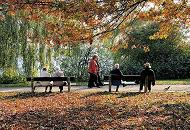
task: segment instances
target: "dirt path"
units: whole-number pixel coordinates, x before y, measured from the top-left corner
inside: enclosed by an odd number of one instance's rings
[[[152,92],[161,92],[165,91],[164,89],[170,86],[169,90],[166,91],[169,92],[190,92],[190,85],[156,85],[152,87]],[[89,88],[86,86],[72,86],[71,88],[71,92],[79,92],[83,91],[87,92],[94,91],[108,91],[108,86],[107,85],[100,88]],[[0,92],[27,92],[31,91],[31,88],[29,87],[16,87],[12,88],[10,87],[8,88],[0,88]],[[128,85],[124,87],[120,86],[119,91],[122,92],[138,92],[139,88],[139,85]],[[44,92],[45,88],[36,88],[36,91],[39,92]],[[57,92],[59,91],[58,87],[54,87],[52,90],[53,92]],[[112,87],[112,91],[115,91],[115,87],[113,85]],[[67,91],[67,87],[64,87],[64,91]]]

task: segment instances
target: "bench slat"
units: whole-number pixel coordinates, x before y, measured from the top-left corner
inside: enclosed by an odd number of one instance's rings
[[[131,81],[140,80],[140,75],[124,75],[122,78],[123,81]]]
[[[68,81],[68,77],[33,77],[33,82],[34,81]],[[75,77],[70,77],[70,81],[75,81]],[[29,78],[28,76],[27,81],[31,81],[32,79],[30,76]]]
[[[125,81],[133,81],[140,80],[140,75],[123,75],[122,80]],[[119,78],[120,80],[120,76],[115,75],[111,75],[112,79],[116,79],[115,80]],[[108,81],[109,79],[109,75],[105,75],[104,78],[105,81]]]

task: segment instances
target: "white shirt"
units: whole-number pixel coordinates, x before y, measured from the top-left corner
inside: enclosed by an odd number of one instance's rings
[[[47,71],[43,71],[40,73],[40,77],[50,77],[50,75]]]
[[[40,73],[40,77],[50,77],[50,75],[47,71],[43,71]],[[50,82],[48,81],[42,81],[40,82],[42,86],[45,86],[50,85]]]

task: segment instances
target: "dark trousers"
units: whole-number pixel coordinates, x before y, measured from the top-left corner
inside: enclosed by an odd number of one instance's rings
[[[97,73],[97,81],[99,86],[103,86],[104,85],[101,81],[101,79],[99,73]]]
[[[88,73],[90,74],[88,85],[88,87],[92,88],[91,87],[99,86],[97,81],[98,79],[97,75],[92,73]]]
[[[65,82],[64,81],[62,86],[59,86],[60,92],[64,91],[63,90],[63,86],[64,86],[68,83]]]
[[[151,82],[149,80],[148,85],[148,90],[151,90]],[[140,90],[142,90],[144,85],[146,84],[144,83],[140,83]]]
[[[50,93],[52,89],[52,85],[47,86],[45,88],[45,92],[46,92],[48,87],[50,87],[49,91]]]
[[[59,86],[60,92],[64,91],[63,90],[63,86]]]

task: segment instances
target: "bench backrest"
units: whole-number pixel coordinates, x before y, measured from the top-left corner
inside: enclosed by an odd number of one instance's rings
[[[28,76],[27,81],[33,81],[31,80],[36,81],[68,81],[68,77],[32,77],[34,78],[29,77]],[[70,77],[70,81],[75,81],[75,77],[71,76],[73,77]]]
[[[140,81],[140,75],[123,75],[122,80],[125,81]],[[116,75],[111,75],[111,78],[114,80],[120,79],[120,76]],[[104,81],[108,81],[109,79],[109,75],[105,75],[104,77]]]
[[[140,81],[140,75],[124,75],[122,78],[123,81],[138,81],[136,80]]]

